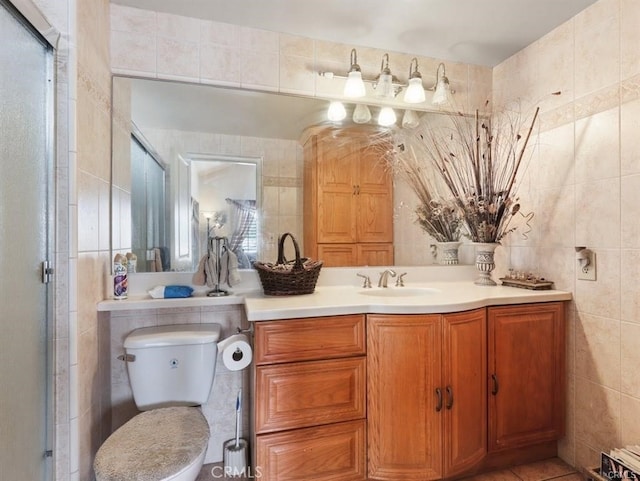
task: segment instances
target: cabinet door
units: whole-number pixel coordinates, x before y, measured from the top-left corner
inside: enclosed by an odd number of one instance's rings
[[[390,173],[377,149],[369,148],[364,144],[360,150],[356,195],[358,208],[357,217],[357,224],[358,242],[375,242],[380,243],[393,241],[393,214],[392,181]]]
[[[356,220],[357,212],[355,198],[357,188],[356,181],[358,160],[357,143],[349,142],[344,139],[335,139],[328,137],[317,140],[317,171],[318,179],[317,216],[318,228],[317,243],[351,243],[357,240],[357,229]]]
[[[468,470],[481,462],[487,453],[487,392],[486,385],[487,367],[486,312],[484,308],[472,311],[454,314],[443,315],[443,374],[445,407],[444,414],[444,452],[445,476],[450,477]]]
[[[439,315],[367,315],[367,361],[368,393],[367,430],[369,451],[368,456],[368,479],[391,480],[425,480],[442,478],[442,414],[441,367],[441,324]]]
[[[357,266],[389,266],[394,264],[394,253],[392,244],[363,243],[357,245]]]
[[[344,267],[362,265],[358,263],[357,244],[318,244],[317,259],[323,261],[323,267]]]
[[[257,436],[256,447],[256,478],[268,481],[300,481],[304,480],[323,481],[366,481],[365,420],[359,420],[323,426],[314,427]]]
[[[489,334],[489,387],[491,394],[489,398],[489,450],[494,451],[554,440],[562,435],[564,420],[564,303],[548,303],[488,308]]]

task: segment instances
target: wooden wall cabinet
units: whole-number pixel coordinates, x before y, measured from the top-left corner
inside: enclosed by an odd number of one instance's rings
[[[564,370],[565,333],[564,302],[496,307],[488,307],[490,393],[489,400],[489,450],[495,452],[558,439],[564,433],[564,395],[565,389]]]
[[[486,321],[484,308],[463,313],[442,315],[367,315],[368,361],[368,439],[369,449],[368,474],[370,479],[391,480],[430,480],[453,476],[468,470],[482,461],[486,453],[487,434],[486,401]]]
[[[370,146],[369,133],[365,131],[356,131],[348,134],[333,135],[332,132],[312,135],[304,143],[304,256],[323,260],[325,266],[393,265],[393,200],[391,175],[382,160],[379,150]]]
[[[304,479],[323,481],[361,481],[366,479],[366,366],[365,315],[346,315],[330,317],[260,322],[256,323],[254,342],[255,351],[253,424],[255,453],[254,466],[259,467],[263,479],[271,481],[298,481]]]

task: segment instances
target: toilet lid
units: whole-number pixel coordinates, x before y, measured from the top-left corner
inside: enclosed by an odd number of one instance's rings
[[[147,411],[137,415],[113,433],[99,449],[94,462],[94,468],[97,479],[119,481],[155,481],[166,478],[179,472],[198,458],[206,449],[209,437],[209,426],[198,407],[169,407]]]

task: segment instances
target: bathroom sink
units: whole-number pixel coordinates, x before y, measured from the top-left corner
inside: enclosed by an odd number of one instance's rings
[[[361,290],[358,294],[374,297],[413,297],[434,294],[440,292],[438,289],[430,288],[413,288],[399,287],[397,288],[384,288]]]

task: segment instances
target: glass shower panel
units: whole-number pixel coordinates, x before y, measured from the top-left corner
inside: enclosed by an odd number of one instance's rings
[[[51,85],[52,51],[22,20],[9,4],[0,0],[0,430],[0,478],[10,480],[49,480],[46,460],[47,440],[51,427],[50,405],[48,399],[51,382],[48,361],[48,321],[50,286],[41,282],[42,263],[49,255],[49,227],[48,204],[50,177],[52,170],[50,151]]]

